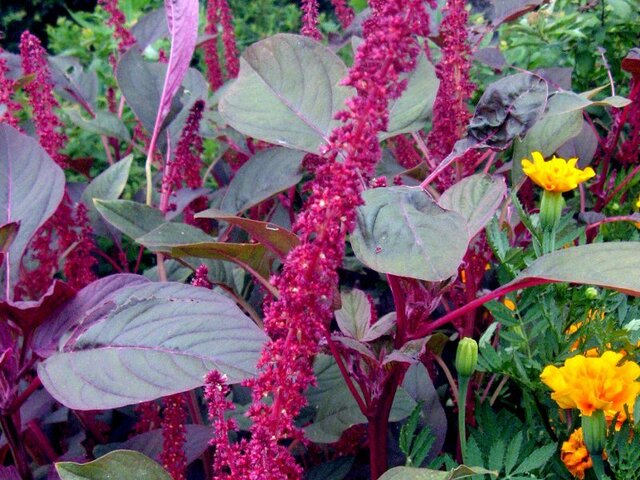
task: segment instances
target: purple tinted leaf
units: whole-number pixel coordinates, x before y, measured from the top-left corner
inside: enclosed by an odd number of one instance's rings
[[[503,70],[507,66],[506,60],[504,56],[498,47],[485,47],[477,50],[474,55],[474,60],[478,61],[486,65],[499,72]]]
[[[42,297],[36,301],[0,301],[0,314],[9,318],[19,326],[25,333],[31,331],[43,323],[50,313],[70,298],[75,294],[75,290],[60,280],[54,280],[53,283]]]
[[[196,218],[211,218],[221,220],[237,226],[247,232],[256,241],[263,245],[270,250],[283,259],[294,248],[300,243],[298,237],[290,231],[271,223],[254,220],[227,214],[214,209],[210,209],[196,214]]]
[[[211,190],[207,188],[199,188],[195,189],[183,188],[176,192],[171,198],[170,203],[176,206],[165,214],[165,219],[169,221],[175,218],[184,211],[185,208],[194,200],[202,196],[206,196],[211,193]]]
[[[221,203],[220,209],[233,214],[243,211],[297,184],[303,177],[301,165],[305,154],[301,151],[282,148],[270,148],[257,153],[248,160],[235,174],[228,186]],[[263,174],[269,172],[268,176]],[[256,181],[259,177],[261,181]]]
[[[469,126],[469,135],[483,143],[497,149],[506,149],[515,138],[521,136],[530,128],[543,113],[547,103],[548,89],[546,81],[538,76],[526,73],[521,73],[505,77],[489,85],[478,102],[474,115]]]
[[[62,199],[65,181],[63,171],[46,153],[34,139],[23,134],[7,124],[0,124],[0,225],[20,221],[20,228],[6,254],[3,267],[0,271],[0,283],[3,287],[0,298],[11,298],[13,284],[17,281],[20,262],[28,243],[35,232],[54,212]]]
[[[548,84],[550,93],[560,90],[571,91],[572,87],[572,77],[573,69],[569,67],[551,67],[538,69],[534,73],[544,79]]]
[[[163,444],[162,429],[157,429],[134,436],[123,442],[96,446],[93,453],[95,457],[100,457],[111,451],[123,449],[137,451],[159,462]],[[190,424],[186,426],[186,442],[184,446],[184,452],[186,456],[188,464],[196,460],[207,448],[212,437],[213,431],[212,427],[203,425]]]
[[[21,480],[21,477],[19,473],[16,468],[17,467],[11,466],[7,467],[3,466],[0,466],[0,477],[4,480]]]
[[[166,15],[171,41],[170,55],[166,74],[151,140],[151,145],[155,144],[162,125],[171,108],[173,99],[181,85],[190,63],[197,42],[199,5],[197,0],[165,0]]]
[[[583,120],[581,132],[576,136],[570,139],[557,150],[558,155],[565,158],[579,158],[578,164],[582,168],[588,166],[594,157],[598,146],[598,137],[593,127],[585,120]]]
[[[93,282],[78,292],[76,296],[54,311],[49,310],[48,320],[36,330],[34,334],[32,347],[37,354],[45,358],[56,352],[60,338],[66,335],[77,335],[81,331],[86,330],[104,315],[117,307],[113,297],[115,293],[126,287],[146,284],[150,281],[143,276],[131,274],[115,274]]]
[[[438,202],[441,207],[457,212],[467,220],[467,227],[469,231],[469,239],[473,238],[477,233],[481,231],[494,215],[506,194],[507,188],[503,178],[482,174],[477,174],[466,178],[454,185],[444,192]]]
[[[341,293],[341,308],[335,311],[335,317],[339,328],[342,333],[361,341],[371,322],[371,305],[365,293],[358,289],[354,289],[349,292],[345,292]]]
[[[236,305],[234,301],[212,290],[170,282],[163,282],[124,287],[110,296],[116,306],[93,320],[89,327],[60,345],[57,352],[38,364],[38,374],[43,384],[56,400],[70,408],[82,410],[109,409],[151,400],[202,386],[205,373],[215,368],[226,375],[231,384],[255,375],[256,367],[266,336]]]
[[[165,8],[161,7],[146,14],[138,20],[136,24],[132,27],[131,32],[136,39],[137,43],[141,50],[143,50],[154,43],[156,40],[169,36],[169,32],[167,24]]]
[[[494,27],[519,17],[541,5],[546,0],[493,0],[493,13],[491,23]]]
[[[92,71],[85,71],[77,58],[60,56],[49,57],[49,64],[55,89],[61,96],[70,101],[80,104],[86,111],[94,111],[98,90],[98,83],[97,74]]]
[[[397,186],[366,190],[363,194],[364,205],[357,209],[357,223],[350,239],[355,256],[368,267],[379,272],[430,281],[438,281],[445,280],[455,275],[468,245],[468,235],[465,219],[458,213],[442,209],[420,188]]]

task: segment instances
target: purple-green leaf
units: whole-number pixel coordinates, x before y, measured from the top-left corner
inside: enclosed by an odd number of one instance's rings
[[[224,221],[237,226],[247,232],[256,241],[263,245],[283,259],[288,255],[288,253],[300,243],[298,237],[290,231],[271,223],[259,221],[227,214],[214,209],[208,209],[195,215],[196,218],[211,218]]]
[[[63,197],[65,181],[64,172],[46,153],[34,139],[23,134],[7,124],[0,124],[0,226],[12,222],[20,222],[20,228],[7,252],[0,272],[1,298],[11,299],[13,287],[18,278],[20,263],[28,243],[33,235],[55,211]]]
[[[305,152],[283,148],[273,148],[259,151],[253,156],[237,171],[229,184],[221,201],[220,209],[233,214],[243,211],[295,185],[302,179],[303,173],[301,167]]]
[[[438,202],[441,207],[457,212],[467,220],[467,227],[469,231],[469,240],[482,230],[495,214],[506,194],[507,188],[503,178],[482,174],[477,174],[466,178],[457,183],[444,192]]]
[[[267,336],[238,308],[233,300],[211,290],[170,282],[126,286],[107,297],[116,307],[99,314],[93,310],[90,327],[61,340],[56,352],[38,365],[38,374],[43,384],[55,399],[67,407],[82,410],[109,409],[151,400],[202,386],[204,375],[213,368],[226,375],[231,384],[255,375],[254,369]]]
[[[409,187],[389,187],[368,190],[363,193],[364,205],[358,208],[356,227],[350,239],[356,257],[370,268],[379,272],[430,281],[441,281],[455,275],[466,250],[468,242],[466,221],[460,214],[442,209],[422,189]]]
[[[79,291],[77,295],[56,309],[51,305],[47,313],[48,319],[35,331],[32,342],[32,349],[43,358],[49,356],[57,351],[58,343],[63,336],[76,336],[101,319],[102,316],[117,307],[113,297],[117,291],[126,287],[148,284],[149,280],[142,276],[131,274],[115,274],[95,281]]]
[[[239,76],[224,93],[220,102],[219,111],[225,121],[235,129],[245,134],[271,143],[312,153],[318,153],[321,146],[327,143],[331,131],[341,123],[334,118],[337,112],[344,109],[344,101],[354,90],[340,85],[340,81],[346,76],[347,70],[343,62],[325,46],[307,37],[288,34],[279,34],[254,44],[246,49],[241,57]]]
[[[600,286],[616,290],[629,295],[640,296],[640,242],[605,242],[578,246],[559,250],[545,255],[539,258],[523,271],[510,283],[514,285],[530,280],[545,280],[549,282],[565,282]]]

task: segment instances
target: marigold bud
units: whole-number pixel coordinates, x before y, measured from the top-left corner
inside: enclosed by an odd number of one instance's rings
[[[601,454],[604,448],[607,427],[604,412],[601,410],[595,410],[590,416],[582,416],[582,425],[584,441],[590,454]]]
[[[467,377],[471,376],[474,372],[477,366],[478,360],[478,345],[476,341],[470,337],[466,337],[461,339],[458,345],[456,353],[455,364],[456,369],[459,375]]]
[[[593,300],[597,298],[599,293],[597,289],[594,287],[588,287],[585,291],[585,297],[590,300]]]

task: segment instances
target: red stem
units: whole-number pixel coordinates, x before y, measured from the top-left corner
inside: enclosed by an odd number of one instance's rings
[[[517,283],[508,284],[493,291],[439,318],[430,323],[421,326],[410,336],[409,340],[422,338],[428,335],[436,329],[463,315],[467,312],[473,310],[487,302],[504,295],[512,291],[549,283],[557,283],[554,281],[541,278],[530,278]]]
[[[19,409],[30,396],[34,392],[42,385],[40,378],[36,376],[26,388],[26,389],[19,394],[13,401],[9,409],[9,413],[13,413],[19,410]]]
[[[365,402],[355,387],[351,377],[345,366],[340,354],[334,342],[331,338],[331,333],[327,329],[325,336],[332,354],[350,392],[356,401],[360,409],[362,414],[366,416],[369,410],[369,406]]]

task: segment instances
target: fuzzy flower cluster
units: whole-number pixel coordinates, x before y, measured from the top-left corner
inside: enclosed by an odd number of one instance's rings
[[[334,8],[335,14],[342,27],[346,28],[350,25],[354,18],[355,14],[352,8],[347,4],[346,0],[330,0]]]
[[[67,138],[60,130],[62,125],[53,110],[60,106],[53,94],[53,85],[47,61],[46,53],[38,38],[26,31],[21,35],[20,50],[23,71],[25,76],[33,75],[33,79],[24,88],[28,96],[29,102],[33,110],[32,116],[35,129],[41,145],[48,154],[53,158],[55,162],[63,168],[67,166],[67,158],[60,152],[67,142]]]
[[[558,404],[563,409],[578,408],[582,415],[589,416],[596,410],[601,410],[605,412],[623,412],[625,406],[632,409],[637,396],[640,392],[640,366],[632,361],[627,361],[619,365],[624,354],[606,350],[600,357],[588,357],[580,355],[567,359],[563,367],[546,366],[540,377],[542,381],[554,391],[551,396]]]
[[[467,125],[471,115],[468,109],[467,102],[476,87],[470,82],[471,53],[468,41],[468,30],[467,26],[468,18],[464,0],[447,0],[443,13],[444,17],[440,26],[439,33],[442,40],[441,53],[441,59],[436,68],[436,73],[440,83],[433,109],[433,127],[427,139],[431,156],[439,162],[450,153],[456,141],[464,136]]]
[[[0,46],[0,123],[7,123],[15,128],[19,128],[16,114],[20,109],[19,104],[12,100],[13,90],[14,92],[15,82],[7,78],[8,68],[5,58],[1,56],[3,50]]]
[[[94,250],[93,234],[84,204],[74,207],[66,192],[61,203],[55,212],[36,233],[29,246],[32,262],[36,265],[34,269],[28,270],[23,266],[20,282],[17,286],[18,296],[22,299],[36,299],[43,295],[50,286],[54,276],[60,269],[60,259],[67,253],[63,267],[63,272],[70,286],[79,290],[97,278],[93,270],[98,261],[90,254]]]
[[[594,170],[590,167],[582,169],[576,167],[578,159],[574,158],[567,160],[555,156],[547,162],[539,151],[534,151],[532,154],[533,162],[527,159],[522,159],[522,165],[524,173],[535,183],[547,191],[561,193],[575,189],[581,183],[595,176]]]
[[[318,17],[319,9],[318,0],[302,0],[302,21],[301,34],[317,40],[323,39],[318,27]]]
[[[230,446],[227,439],[220,438],[218,448],[227,453],[216,464],[216,471],[226,473],[220,478],[250,478],[258,480],[301,479],[302,471],[280,440],[303,439],[302,432],[295,426],[294,420],[306,402],[303,392],[314,382],[312,363],[331,318],[333,298],[338,280],[336,270],[342,262],[346,234],[354,227],[355,208],[362,203],[360,192],[363,187],[361,177],[370,178],[381,155],[377,134],[386,129],[388,122],[388,101],[400,95],[407,83],[400,77],[414,68],[420,47],[414,33],[424,34],[428,31],[429,19],[423,0],[379,0],[371,2],[372,14],[363,26],[364,38],[345,83],[355,88],[357,94],[347,101],[347,109],[337,116],[345,123],[333,132],[323,157],[312,157],[306,163],[316,176],[310,185],[311,193],[294,227],[302,242],[286,259],[282,272],[273,282],[280,292],[280,298],[265,303],[265,328],[271,339],[262,352],[259,377],[247,383],[252,388],[253,402],[248,413],[253,421],[250,440]]]
[[[118,52],[123,53],[129,48],[136,43],[136,39],[129,30],[125,27],[126,19],[125,15],[120,9],[118,5],[118,0],[98,0],[98,4],[104,8],[109,15],[107,22],[109,26],[114,28],[114,37],[118,43]]]
[[[205,33],[214,37],[205,43],[204,48],[204,54],[210,88],[216,90],[221,87],[224,81],[218,50],[218,46],[219,26],[221,30],[227,78],[234,78],[238,75],[239,69],[239,56],[232,19],[232,13],[227,0],[208,0],[206,17],[207,21],[205,29]]]
[[[187,459],[184,451],[184,447],[186,442],[186,426],[187,414],[185,400],[183,392],[163,398],[164,408],[162,422],[162,428],[163,444],[160,459],[161,464],[170,475],[173,480],[186,480]]]

